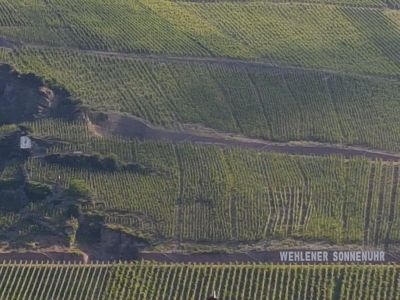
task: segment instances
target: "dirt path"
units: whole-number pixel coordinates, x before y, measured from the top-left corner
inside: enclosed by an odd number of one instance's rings
[[[386,152],[358,147],[354,147],[331,144],[303,142],[301,143],[277,143],[259,139],[254,139],[205,129],[201,131],[194,129],[187,129],[180,131],[172,131],[161,128],[153,127],[141,119],[131,116],[123,115],[116,113],[109,113],[108,120],[95,126],[99,134],[104,135],[118,135],[131,138],[147,139],[152,140],[164,140],[179,143],[187,142],[201,144],[207,144],[218,145],[222,147],[237,147],[265,152],[274,152],[300,155],[315,156],[338,155],[350,158],[358,156],[362,156],[372,160],[396,161],[400,161],[400,154]]]
[[[114,57],[122,59],[138,59],[136,60],[164,63],[194,63],[198,64],[222,66],[240,68],[248,70],[253,69],[257,70],[270,69],[280,69],[290,71],[302,71],[321,72],[329,74],[344,75],[367,79],[378,79],[388,81],[400,82],[400,78],[380,75],[367,75],[355,73],[351,73],[320,68],[320,69],[273,63],[261,60],[249,60],[237,58],[219,57],[185,56],[177,56],[165,54],[141,54],[130,52],[124,52],[108,51],[94,50],[70,47],[59,47],[30,43],[25,43],[21,41],[14,41],[5,37],[0,36],[0,48],[4,48],[14,50],[21,48],[44,49],[50,49],[70,51],[74,51],[85,54],[105,56]]]

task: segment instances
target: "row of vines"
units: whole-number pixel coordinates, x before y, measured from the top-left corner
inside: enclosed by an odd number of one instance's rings
[[[228,149],[212,146],[146,141],[91,137],[80,143],[60,143],[49,149],[47,153],[72,153],[76,151],[87,153],[114,154],[125,163],[136,163],[153,170],[153,174],[143,174],[127,170],[113,171],[97,170],[46,162],[40,159],[30,159],[26,165],[31,180],[68,186],[71,178],[81,178],[93,189],[96,201],[96,208],[114,213],[109,223],[120,223],[129,227],[138,220],[164,238],[177,238],[181,240],[255,240],[269,238],[294,237],[328,240],[343,243],[355,242],[378,246],[387,246],[400,240],[399,168],[397,163],[372,162],[362,158],[345,159],[341,157],[305,157],[252,151],[233,148]],[[129,224],[129,216],[135,219]]]
[[[170,54],[188,56],[223,56],[262,60],[278,64],[331,69],[352,72],[398,76],[400,70],[399,57],[394,53],[400,44],[399,25],[395,22],[396,14],[386,10],[358,8],[356,4],[379,5],[379,1],[343,1],[354,2],[354,6],[277,4],[266,1],[211,1],[202,3],[186,2],[174,2],[163,0],[130,1],[126,0],[111,1],[107,0],[78,0],[70,1],[54,0],[50,1],[2,0],[0,4],[0,35],[27,43],[71,48],[136,53]],[[394,6],[399,3],[390,0],[386,5]]]
[[[82,265],[74,264],[41,264],[24,262],[26,263],[4,263],[0,265],[0,299],[7,299],[132,299],[206,299],[215,291],[220,299],[388,299],[398,299],[400,295],[399,279],[400,273],[398,266],[301,266],[245,265],[240,264],[222,265],[164,264],[146,262],[137,263],[97,264]]]
[[[248,68],[221,64],[213,65],[206,64],[166,63],[156,60],[125,59],[98,55],[81,54],[74,51],[25,49],[5,56],[4,60],[12,61],[22,72],[33,72],[62,84],[86,105],[99,110],[125,112],[144,118],[154,124],[173,128],[182,123],[199,123],[212,128],[277,141],[307,140],[367,146],[372,148],[395,151],[400,151],[400,130],[397,125],[400,121],[400,107],[398,99],[399,83],[385,80],[345,76],[329,73],[279,69],[275,68]]]

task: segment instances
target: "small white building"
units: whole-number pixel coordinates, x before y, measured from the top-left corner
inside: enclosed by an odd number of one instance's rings
[[[27,136],[21,136],[20,139],[20,149],[31,149],[32,147],[32,143],[31,139]]]

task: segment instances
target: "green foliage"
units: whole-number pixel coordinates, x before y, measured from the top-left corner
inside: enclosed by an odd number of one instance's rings
[[[61,164],[72,167],[79,167],[93,169],[108,171],[117,171],[121,169],[121,166],[117,156],[113,154],[111,154],[104,156],[97,154],[88,155],[80,154],[51,154],[47,156],[46,155],[45,160],[50,163],[56,163]]]
[[[46,184],[30,181],[25,184],[24,188],[28,198],[32,201],[36,201],[43,200],[48,196],[51,194],[51,186]]]
[[[399,75],[399,59],[392,50],[398,49],[400,41],[398,26],[391,21],[385,9],[367,9],[359,6],[374,6],[384,8],[385,2],[377,0],[333,0],[325,2],[348,5],[300,5],[284,3],[278,4],[265,1],[216,1],[200,3],[188,2],[174,2],[163,0],[140,0],[136,1],[122,0],[111,3],[107,0],[93,0],[53,1],[44,3],[30,0],[2,0],[0,12],[0,35],[28,43],[62,47],[108,51],[181,55],[188,56],[221,56],[263,60],[272,63],[355,72],[394,75]],[[394,0],[387,3],[393,7],[398,4],[398,0]],[[15,12],[10,16],[10,9]],[[315,0],[322,3],[326,0]]]
[[[249,264],[212,265],[208,264],[167,264],[150,262],[130,263],[123,262],[112,264],[99,263],[95,264],[77,264],[25,263],[1,264],[0,276],[5,279],[0,282],[0,297],[6,299],[57,299],[61,296],[71,300],[82,299],[196,299],[207,299],[215,289],[220,299],[303,299],[332,299],[333,294],[343,300],[360,299],[398,299],[399,295],[398,280],[400,270],[398,265],[349,265],[345,266],[329,265],[309,266],[311,265],[296,266]]]
[[[154,124],[175,128],[177,123],[198,123],[216,129],[277,141],[309,140],[365,146],[377,149],[396,151],[400,151],[400,105],[398,100],[399,82],[378,78],[369,78],[322,72],[273,68],[241,67],[230,64],[212,65],[197,63],[188,64],[152,61],[84,54],[75,51],[38,49],[25,49],[9,58],[26,71],[32,69],[46,77],[54,77],[65,86],[75,97],[79,97],[86,106],[100,110],[127,112],[145,119]],[[66,136],[65,123],[49,124],[56,121],[46,121],[29,123],[34,131],[43,135]],[[68,126],[78,129],[79,122],[70,122]],[[73,141],[78,142],[77,138],[83,136],[75,132]],[[88,128],[81,128],[89,134]]]
[[[139,163],[125,163],[120,160],[117,155],[113,153],[104,155],[98,153],[88,154],[67,154],[50,154],[45,157],[46,162],[54,164],[60,164],[69,167],[73,167],[84,168],[101,171],[114,172],[123,170],[136,173],[146,175],[157,174],[158,171],[152,168]]]
[[[91,191],[89,186],[84,180],[78,179],[72,179],[67,190],[67,192],[70,196],[80,198],[89,198],[91,194]]]
[[[237,149],[225,149],[215,146],[206,146],[160,142],[99,138],[91,137],[85,143],[59,144],[49,149],[48,153],[65,153],[79,151],[86,153],[116,153],[124,165],[132,161],[163,172],[151,175],[121,170],[110,173],[102,170],[90,170],[77,166],[66,166],[48,163],[35,159],[30,160],[27,165],[32,179],[41,182],[52,182],[60,175],[62,184],[68,187],[71,177],[83,180],[95,196],[91,205],[84,205],[84,210],[96,209],[107,215],[106,222],[131,228],[165,238],[178,238],[184,241],[227,241],[231,240],[248,241],[285,238],[322,239],[338,243],[365,243],[371,245],[400,240],[400,222],[395,216],[400,207],[395,205],[399,195],[398,163],[372,162],[361,158],[345,159],[341,157],[307,157],[268,153]]]
[[[7,230],[11,227],[17,224],[20,219],[21,219],[21,215],[17,213],[11,212],[4,212],[4,211],[0,213],[0,230],[1,232],[5,232]],[[3,243],[5,239],[0,238],[2,241]]]
[[[182,3],[186,2],[191,3],[189,2],[204,3],[216,3],[220,2],[221,3],[225,2],[240,3],[247,2],[245,3],[257,2],[261,3],[263,2],[279,4],[284,4],[282,3],[290,4],[294,4],[296,3],[303,4],[307,3],[312,4],[318,3],[319,4],[341,5],[345,6],[362,7],[383,8],[386,2],[382,0],[168,0],[174,2],[182,2]]]
[[[11,133],[13,133],[18,130],[18,127],[14,124],[10,124],[12,125],[4,125],[0,126],[0,138],[1,136],[2,135],[7,135]],[[1,116],[0,114],[0,124],[2,123]]]
[[[69,246],[71,247],[75,245],[77,232],[79,228],[79,222],[77,218],[71,217],[66,223],[66,230],[68,237]]]
[[[81,205],[79,204],[70,204],[67,209],[65,213],[66,217],[68,217],[79,218],[81,214]]]
[[[27,46],[11,51],[0,49],[0,60],[11,63],[26,74],[36,74],[45,81],[71,92],[71,103],[102,111],[126,112],[141,117],[154,124],[177,129],[184,123],[199,123],[215,129],[277,141],[318,141],[370,147],[400,152],[400,103],[398,99],[400,67],[400,19],[398,11],[370,7],[398,6],[398,1],[360,0],[315,0],[336,5],[269,3],[265,1],[217,1],[198,3],[187,1],[143,0],[78,0],[66,1],[0,0],[0,35],[24,42]],[[57,145],[48,150],[51,161],[32,159],[27,162],[30,179],[45,184],[60,182],[72,196],[87,198],[94,194],[95,201],[82,207],[85,212],[95,209],[107,215],[106,222],[112,225],[130,226],[164,238],[194,241],[249,241],[286,238],[321,239],[338,243],[360,243],[379,246],[400,241],[398,164],[336,157],[306,157],[260,153],[236,149],[187,145],[92,137],[93,128],[84,122],[52,119],[26,123],[37,137],[62,140],[70,143]],[[1,196],[6,209],[21,200],[18,194],[8,192]],[[82,213],[71,206],[66,215],[76,217]],[[84,155],[76,156],[63,153],[83,150]],[[0,132],[6,134],[14,129],[1,127]],[[245,63],[227,58],[239,58],[253,63]],[[2,173],[3,184],[10,184]],[[135,294],[141,296],[146,286]],[[141,54],[157,54],[152,57]]]

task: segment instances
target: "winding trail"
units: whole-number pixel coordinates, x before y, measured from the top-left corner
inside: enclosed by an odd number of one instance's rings
[[[368,149],[360,147],[347,146],[323,143],[299,142],[278,143],[264,140],[244,137],[237,135],[218,132],[210,129],[196,130],[198,129],[188,129],[188,126],[184,129],[180,131],[174,131],[152,126],[143,120],[133,116],[124,115],[117,113],[108,113],[108,120],[93,126],[97,134],[106,135],[118,135],[124,137],[154,140],[164,140],[177,143],[182,143],[187,142],[191,143],[217,145],[223,147],[237,147],[247,149],[251,149],[263,152],[274,152],[298,155],[317,156],[338,155],[350,158],[360,156],[365,157],[371,160],[400,161],[400,154]]]

